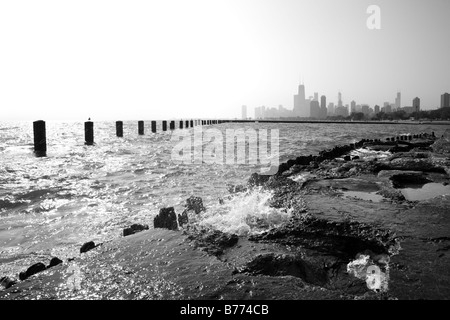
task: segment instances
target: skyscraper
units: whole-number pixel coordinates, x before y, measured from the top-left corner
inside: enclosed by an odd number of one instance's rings
[[[242,119],[245,120],[247,119],[247,107],[248,106],[244,105],[242,107]]]
[[[377,114],[380,112],[380,106],[379,105],[375,105],[374,108],[374,113]]]
[[[330,102],[332,103],[329,103],[327,113],[328,115],[333,116],[335,113],[334,103]]]
[[[401,93],[399,92],[397,92],[397,96],[395,100],[395,109],[399,110],[401,107]]]
[[[420,98],[417,97],[413,99],[413,112],[419,112],[420,110]]]
[[[338,95],[338,108],[343,107],[342,96],[341,92],[339,92]]]
[[[445,93],[441,95],[441,108],[443,108],[450,107],[450,95],[449,93]]]
[[[320,111],[321,111],[319,103],[317,100],[312,100],[310,103],[310,117],[312,118],[316,118],[316,119],[320,118]]]
[[[319,95],[316,91],[314,94],[314,99],[315,101],[319,101],[319,97],[318,99]]]
[[[309,108],[309,104],[305,101],[305,86],[301,83],[298,87],[298,92],[294,97],[294,111],[293,109],[294,116],[301,117],[309,117],[310,112]]]
[[[356,111],[356,103],[353,99],[353,101],[351,101],[350,108],[350,113],[355,113]]]
[[[322,119],[326,119],[327,115],[326,97],[327,96],[322,95],[321,98],[320,114],[320,118]]]
[[[368,105],[362,105],[362,109],[361,109],[363,114],[366,116],[368,116],[370,114],[369,107]]]

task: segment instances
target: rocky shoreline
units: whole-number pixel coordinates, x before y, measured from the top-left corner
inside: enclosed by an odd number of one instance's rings
[[[133,225],[123,230],[123,237],[103,244],[87,243],[81,247],[79,256],[63,261],[55,257],[45,265],[46,261],[40,262],[21,273],[17,280],[0,276],[0,299],[448,299],[450,295],[450,219],[448,215],[450,207],[450,134],[438,138],[431,134],[405,135],[386,139],[362,140],[353,144],[322,151],[318,155],[301,156],[280,165],[278,173],[273,176],[252,175],[245,186],[230,187],[230,193],[246,193],[255,188],[271,191],[270,207],[292,211],[290,220],[277,227],[259,234],[240,236],[202,227],[196,222],[207,210],[198,196],[187,199],[185,211],[177,215],[173,208],[163,208],[153,222],[153,229],[146,225]]]

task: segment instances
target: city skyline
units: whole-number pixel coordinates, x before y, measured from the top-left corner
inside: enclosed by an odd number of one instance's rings
[[[346,105],[353,100],[372,105],[394,100],[396,92],[402,92],[402,101],[410,101],[418,96],[424,109],[440,108],[442,93],[450,91],[450,65],[447,16],[450,11],[450,0],[416,0],[378,1],[360,0],[201,0],[137,1],[133,2],[100,0],[90,1],[22,0],[24,1],[0,1],[0,56],[0,104],[2,120],[16,120],[57,119],[83,121],[90,117],[94,120],[235,117],[240,114],[241,105],[251,108],[263,105],[292,107],[292,93],[296,91],[299,78],[309,85],[306,99],[318,92],[337,104],[336,93],[341,91]],[[367,24],[370,15],[368,7],[376,4],[380,9],[380,29],[370,29]]]
[[[402,104],[402,92],[397,92],[393,102],[386,101],[382,104],[371,105],[366,103],[357,103],[354,99],[349,103],[345,103],[341,90],[337,94],[337,101],[336,108],[334,102],[322,94],[319,100],[319,92],[314,92],[314,95],[306,99],[306,87],[302,81],[298,86],[298,91],[294,95],[293,109],[279,104],[278,109],[273,107],[260,106],[254,108],[254,117],[259,118],[272,117],[270,118],[285,117],[295,117],[324,119],[328,116],[348,116],[354,113],[362,113],[367,116],[376,114],[380,112],[389,113],[402,110],[407,114],[411,114],[415,112],[426,110],[433,110],[445,107],[450,107],[450,94],[444,92],[440,97],[441,104],[438,108],[430,109],[424,109],[419,96],[412,99],[411,105]],[[328,107],[327,100],[329,101]]]

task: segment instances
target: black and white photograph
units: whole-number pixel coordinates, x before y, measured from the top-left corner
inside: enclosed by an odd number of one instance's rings
[[[7,301],[44,300],[145,300],[170,318],[281,317],[281,311],[297,311],[310,300],[344,301],[348,309],[363,301],[422,300],[450,300],[450,0],[0,0],[0,301],[6,311]]]

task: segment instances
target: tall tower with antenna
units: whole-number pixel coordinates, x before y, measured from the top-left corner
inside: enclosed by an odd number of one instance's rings
[[[305,93],[305,87],[302,80],[301,80],[299,85],[298,88],[298,92],[294,97],[294,105],[293,112],[294,116],[299,117],[309,117],[309,110],[306,110]]]

